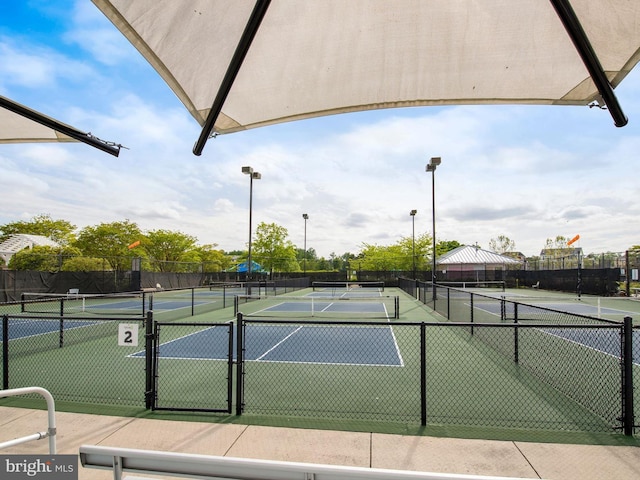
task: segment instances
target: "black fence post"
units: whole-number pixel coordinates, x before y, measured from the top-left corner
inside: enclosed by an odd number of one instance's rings
[[[519,363],[519,336],[518,321],[517,316],[515,316],[514,321],[514,361],[516,364]]]
[[[242,313],[238,312],[237,315],[237,326],[236,324],[237,332],[237,342],[236,353],[237,363],[236,386],[236,415],[241,416],[244,406],[243,392],[244,376],[244,342],[243,338],[244,332],[244,322]]]
[[[472,323],[473,325],[474,319],[474,295],[472,291],[470,294],[470,323]],[[471,329],[471,335],[474,335],[474,327],[472,324]]]
[[[147,313],[145,325],[145,379],[145,409],[152,409],[154,405],[155,395],[155,367],[154,330],[153,311],[149,310]]]
[[[427,392],[426,383],[426,325],[423,321],[420,325],[420,387],[421,417],[421,425],[425,427],[427,422],[426,403],[426,396]]]
[[[450,320],[450,295],[451,289],[449,288],[447,288],[447,303],[446,301],[447,309],[447,319]]]
[[[63,348],[64,344],[64,322],[63,318],[64,314],[64,299],[60,297],[60,303],[59,312],[60,316],[59,325],[59,348]]]
[[[623,329],[623,345],[622,360],[623,364],[622,393],[622,418],[624,435],[629,436],[633,436],[635,423],[634,416],[634,400],[633,367],[633,329],[632,318],[628,316],[624,318]]]
[[[6,314],[2,316],[2,336],[3,340],[2,345],[3,345],[2,352],[3,376],[3,390],[9,389],[9,374],[8,355],[9,353],[8,348],[9,344],[8,327],[8,315]]]
[[[227,324],[229,325],[228,336],[228,366],[227,373],[228,377],[227,388],[227,408],[229,413],[233,412],[232,411],[233,393],[233,373],[234,347],[233,343],[234,335],[234,324],[232,320]]]

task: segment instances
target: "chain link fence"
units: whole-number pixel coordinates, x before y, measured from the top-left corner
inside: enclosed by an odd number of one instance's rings
[[[3,389],[37,385],[50,390],[58,400],[80,404],[127,406],[168,410],[205,411],[221,415],[235,414],[349,422],[381,422],[405,425],[445,425],[585,432],[622,432],[633,435],[634,415],[639,400],[631,395],[638,386],[639,342],[629,341],[640,332],[632,326],[539,307],[437,286],[435,308],[447,321],[414,323],[397,320],[371,321],[248,319],[239,314],[235,322],[206,321],[207,315],[189,316],[199,298],[195,290],[153,293],[154,310],[143,317],[137,303],[133,316],[108,317],[87,312],[61,316],[56,304],[50,313],[24,312],[22,302],[1,305]],[[174,312],[163,318],[160,301],[175,302],[180,298],[188,305],[180,319]],[[432,285],[414,283],[411,292],[428,303],[433,299]],[[120,342],[123,331],[133,333],[139,342]]]

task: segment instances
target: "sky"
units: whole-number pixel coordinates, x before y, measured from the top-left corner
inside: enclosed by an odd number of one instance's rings
[[[286,227],[290,242],[302,249],[305,240],[303,212],[308,214],[305,245],[325,257],[359,252],[365,244],[384,246],[397,243],[402,237],[432,233],[432,175],[424,170],[431,157],[443,158],[435,174],[436,239],[489,248],[490,241],[504,235],[515,243],[515,250],[529,256],[538,255],[548,239],[581,237],[575,244],[586,253],[622,252],[640,243],[638,157],[640,150],[640,67],[636,67],[615,91],[630,123],[617,129],[607,111],[581,106],[470,106],[418,107],[328,116],[225,135],[209,140],[201,157],[191,153],[201,128],[161,78],[95,6],[87,0],[26,0],[4,4],[0,22],[0,94],[82,130],[125,146],[117,158],[82,143],[0,144],[0,224],[29,220],[40,213],[68,221],[78,228],[125,220],[135,222],[143,231],[174,230],[196,237],[198,245],[213,244],[226,251],[246,249],[249,236],[249,177],[241,173],[242,166],[251,166],[263,176],[253,182],[252,230],[262,221]],[[409,211],[418,210],[413,223]]]

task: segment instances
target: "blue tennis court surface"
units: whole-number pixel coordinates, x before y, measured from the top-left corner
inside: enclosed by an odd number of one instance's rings
[[[60,321],[29,319],[9,319],[9,338],[12,340],[30,337],[52,333],[60,331]],[[100,323],[93,321],[75,321],[65,323],[65,330],[90,326]],[[3,333],[0,329],[0,341],[4,341]]]
[[[609,355],[619,358],[621,357],[621,345],[620,332],[615,329],[606,329],[596,330],[592,329],[566,328],[555,328],[551,329],[542,329],[545,333],[556,336],[568,341],[576,343]],[[632,343],[633,347],[632,352],[632,361],[636,364],[640,364],[640,330],[634,330],[632,333],[633,338]]]
[[[358,365],[379,366],[402,366],[403,362],[391,326],[369,326],[347,327],[299,325],[247,325],[245,331],[245,359],[250,361]],[[159,350],[159,358],[228,360],[228,333],[227,328],[212,327],[198,332],[160,345]],[[138,352],[133,356],[144,356],[144,352]]]
[[[547,313],[544,309],[548,309],[585,316],[614,318],[635,315],[635,313],[623,310],[582,303],[578,301],[572,302],[546,302],[533,305],[518,303],[518,317],[541,317]],[[494,301],[474,301],[474,308],[484,311],[497,316],[501,316],[501,309],[500,300]],[[511,317],[514,313],[514,304],[508,301],[505,306],[507,314]]]
[[[337,301],[325,300],[320,300],[314,299],[313,303],[309,302],[304,302],[286,301],[270,307],[265,308],[259,312],[298,312],[317,313],[326,312],[343,313],[347,314],[352,313],[374,313],[387,314],[385,304],[377,302],[366,302],[360,301],[352,303],[342,300]]]

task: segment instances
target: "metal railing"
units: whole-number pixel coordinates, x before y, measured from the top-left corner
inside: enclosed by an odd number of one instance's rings
[[[34,393],[40,395],[46,400],[48,413],[48,427],[47,431],[40,432],[0,443],[0,450],[13,446],[45,438],[49,438],[49,450],[52,455],[56,454],[56,436],[55,405],[53,397],[49,391],[40,387],[26,387],[4,390],[0,390],[0,398],[14,396],[30,394]]]

